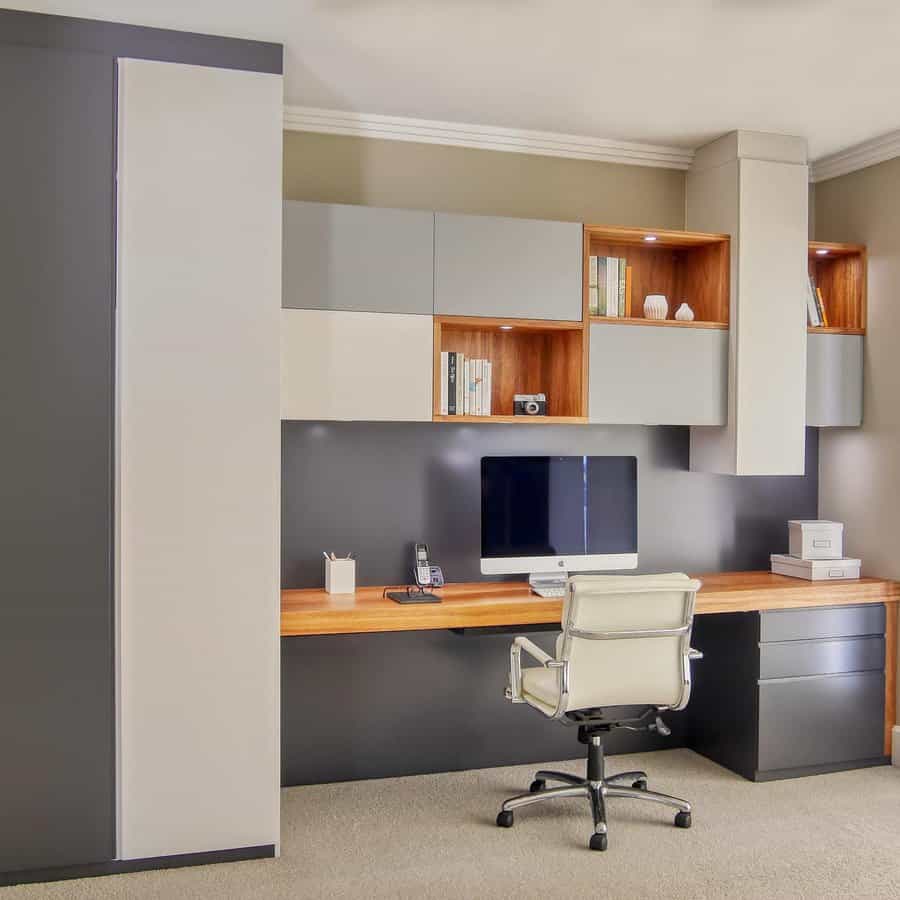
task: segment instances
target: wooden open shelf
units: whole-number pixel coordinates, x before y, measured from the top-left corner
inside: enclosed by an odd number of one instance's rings
[[[809,333],[856,334],[866,334],[867,254],[865,245],[824,242],[810,242],[808,246],[808,271],[821,291],[829,324],[827,328],[808,326]],[[826,251],[823,255],[817,251]]]
[[[589,317],[588,279],[589,269],[588,256],[624,257],[632,270],[632,295],[631,314],[628,318],[606,317],[590,317],[595,322],[618,322],[624,324],[668,325],[727,328],[729,315],[730,239],[728,235],[590,225],[584,226],[583,299],[585,320]],[[644,319],[643,305],[646,294],[665,294],[669,304],[668,318],[664,320]],[[680,323],[672,318],[682,302],[687,302],[696,314],[692,323]],[[656,241],[646,241],[652,235]]]
[[[662,320],[654,320],[641,317],[615,317],[591,316],[589,321],[607,324],[612,324],[673,327],[684,328],[693,328],[727,330],[728,323],[699,321],[695,320],[688,322],[670,319]]]
[[[523,424],[579,424],[587,421],[586,329],[584,322],[445,316],[434,316],[433,421],[485,423],[492,422]],[[463,352],[467,357],[490,359],[493,365],[492,406],[493,416],[440,416],[441,351]],[[513,416],[513,394],[543,393],[547,395],[547,417]]]

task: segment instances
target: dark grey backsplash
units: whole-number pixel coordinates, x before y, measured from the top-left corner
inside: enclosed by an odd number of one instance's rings
[[[288,589],[323,585],[323,549],[342,554],[352,551],[358,562],[358,584],[394,584],[408,581],[413,542],[427,541],[434,562],[442,566],[448,582],[480,580],[480,460],[483,455],[572,454],[637,456],[639,477],[639,571],[646,572],[679,570],[697,573],[768,568],[770,552],[787,552],[787,519],[817,516],[818,431],[807,428],[806,476],[739,477],[690,473],[688,427],[492,425],[441,423],[282,423],[282,586]]]

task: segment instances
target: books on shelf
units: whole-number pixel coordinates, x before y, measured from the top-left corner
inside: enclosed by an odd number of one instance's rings
[[[828,327],[829,324],[823,296],[820,289],[815,284],[814,278],[811,274],[808,279],[807,305],[808,321],[809,325],[815,327]]]
[[[589,259],[588,277],[589,315],[611,317],[625,317],[631,314],[631,270],[625,258],[597,256],[591,255]]]
[[[442,351],[441,356],[440,414],[450,416],[456,415],[483,416],[491,416],[492,364],[489,360],[467,358],[464,354],[454,351]]]

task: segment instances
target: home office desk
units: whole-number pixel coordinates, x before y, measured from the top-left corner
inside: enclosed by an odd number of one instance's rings
[[[533,733],[534,758],[509,760],[479,729],[492,728],[510,749],[524,745],[507,732],[530,718],[518,708],[503,724],[502,683],[508,637],[489,633],[501,627],[529,632],[561,622],[562,600],[535,597],[524,582],[487,582],[445,586],[440,604],[403,605],[382,597],[383,587],[364,587],[349,595],[330,595],[319,589],[282,591],[281,627],[285,673],[283,727],[298,734],[297,750],[285,749],[285,784],[372,776],[555,758],[542,734]],[[695,643],[708,657],[695,666],[693,702],[684,713],[676,714],[675,738],[750,777],[763,777],[756,764],[735,762],[729,754],[753,741],[764,741],[765,735],[741,733],[742,728],[771,706],[779,733],[776,742],[797,744],[797,734],[785,733],[784,714],[797,715],[798,728],[826,744],[852,743],[862,726],[872,735],[872,704],[878,699],[878,753],[867,752],[858,764],[875,764],[888,756],[896,709],[897,604],[900,599],[900,583],[877,578],[813,583],[760,571],[698,575],[704,585],[696,597]],[[344,688],[348,715],[359,727],[346,731],[347,739],[363,730],[359,757],[347,766],[332,758],[341,734],[331,733],[326,743],[330,757],[308,768],[301,757],[300,744],[313,753],[300,731],[312,715],[334,715],[334,709],[308,708],[309,696],[292,708],[295,681],[323,678]],[[438,748],[442,723],[453,724],[453,741],[465,740],[463,724],[471,719],[470,747],[450,758]],[[832,763],[815,766],[770,766],[773,778],[843,767]],[[481,709],[484,680],[497,681],[496,706]],[[646,740],[626,743],[612,752],[666,745]],[[836,704],[846,704],[848,713],[867,707],[867,720],[842,715]],[[733,737],[714,732],[718,721],[729,721]],[[384,719],[383,747],[371,753]],[[438,720],[419,727],[411,720],[430,716]],[[569,731],[540,723],[547,734]],[[482,755],[471,755],[474,747],[490,744]],[[419,748],[409,756],[403,751],[410,742]]]

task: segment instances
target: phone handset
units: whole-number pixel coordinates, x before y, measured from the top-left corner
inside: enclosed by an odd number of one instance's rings
[[[423,543],[415,543],[414,577],[417,585],[421,588],[439,588],[444,586],[444,578],[441,568],[428,560],[428,546]]]

